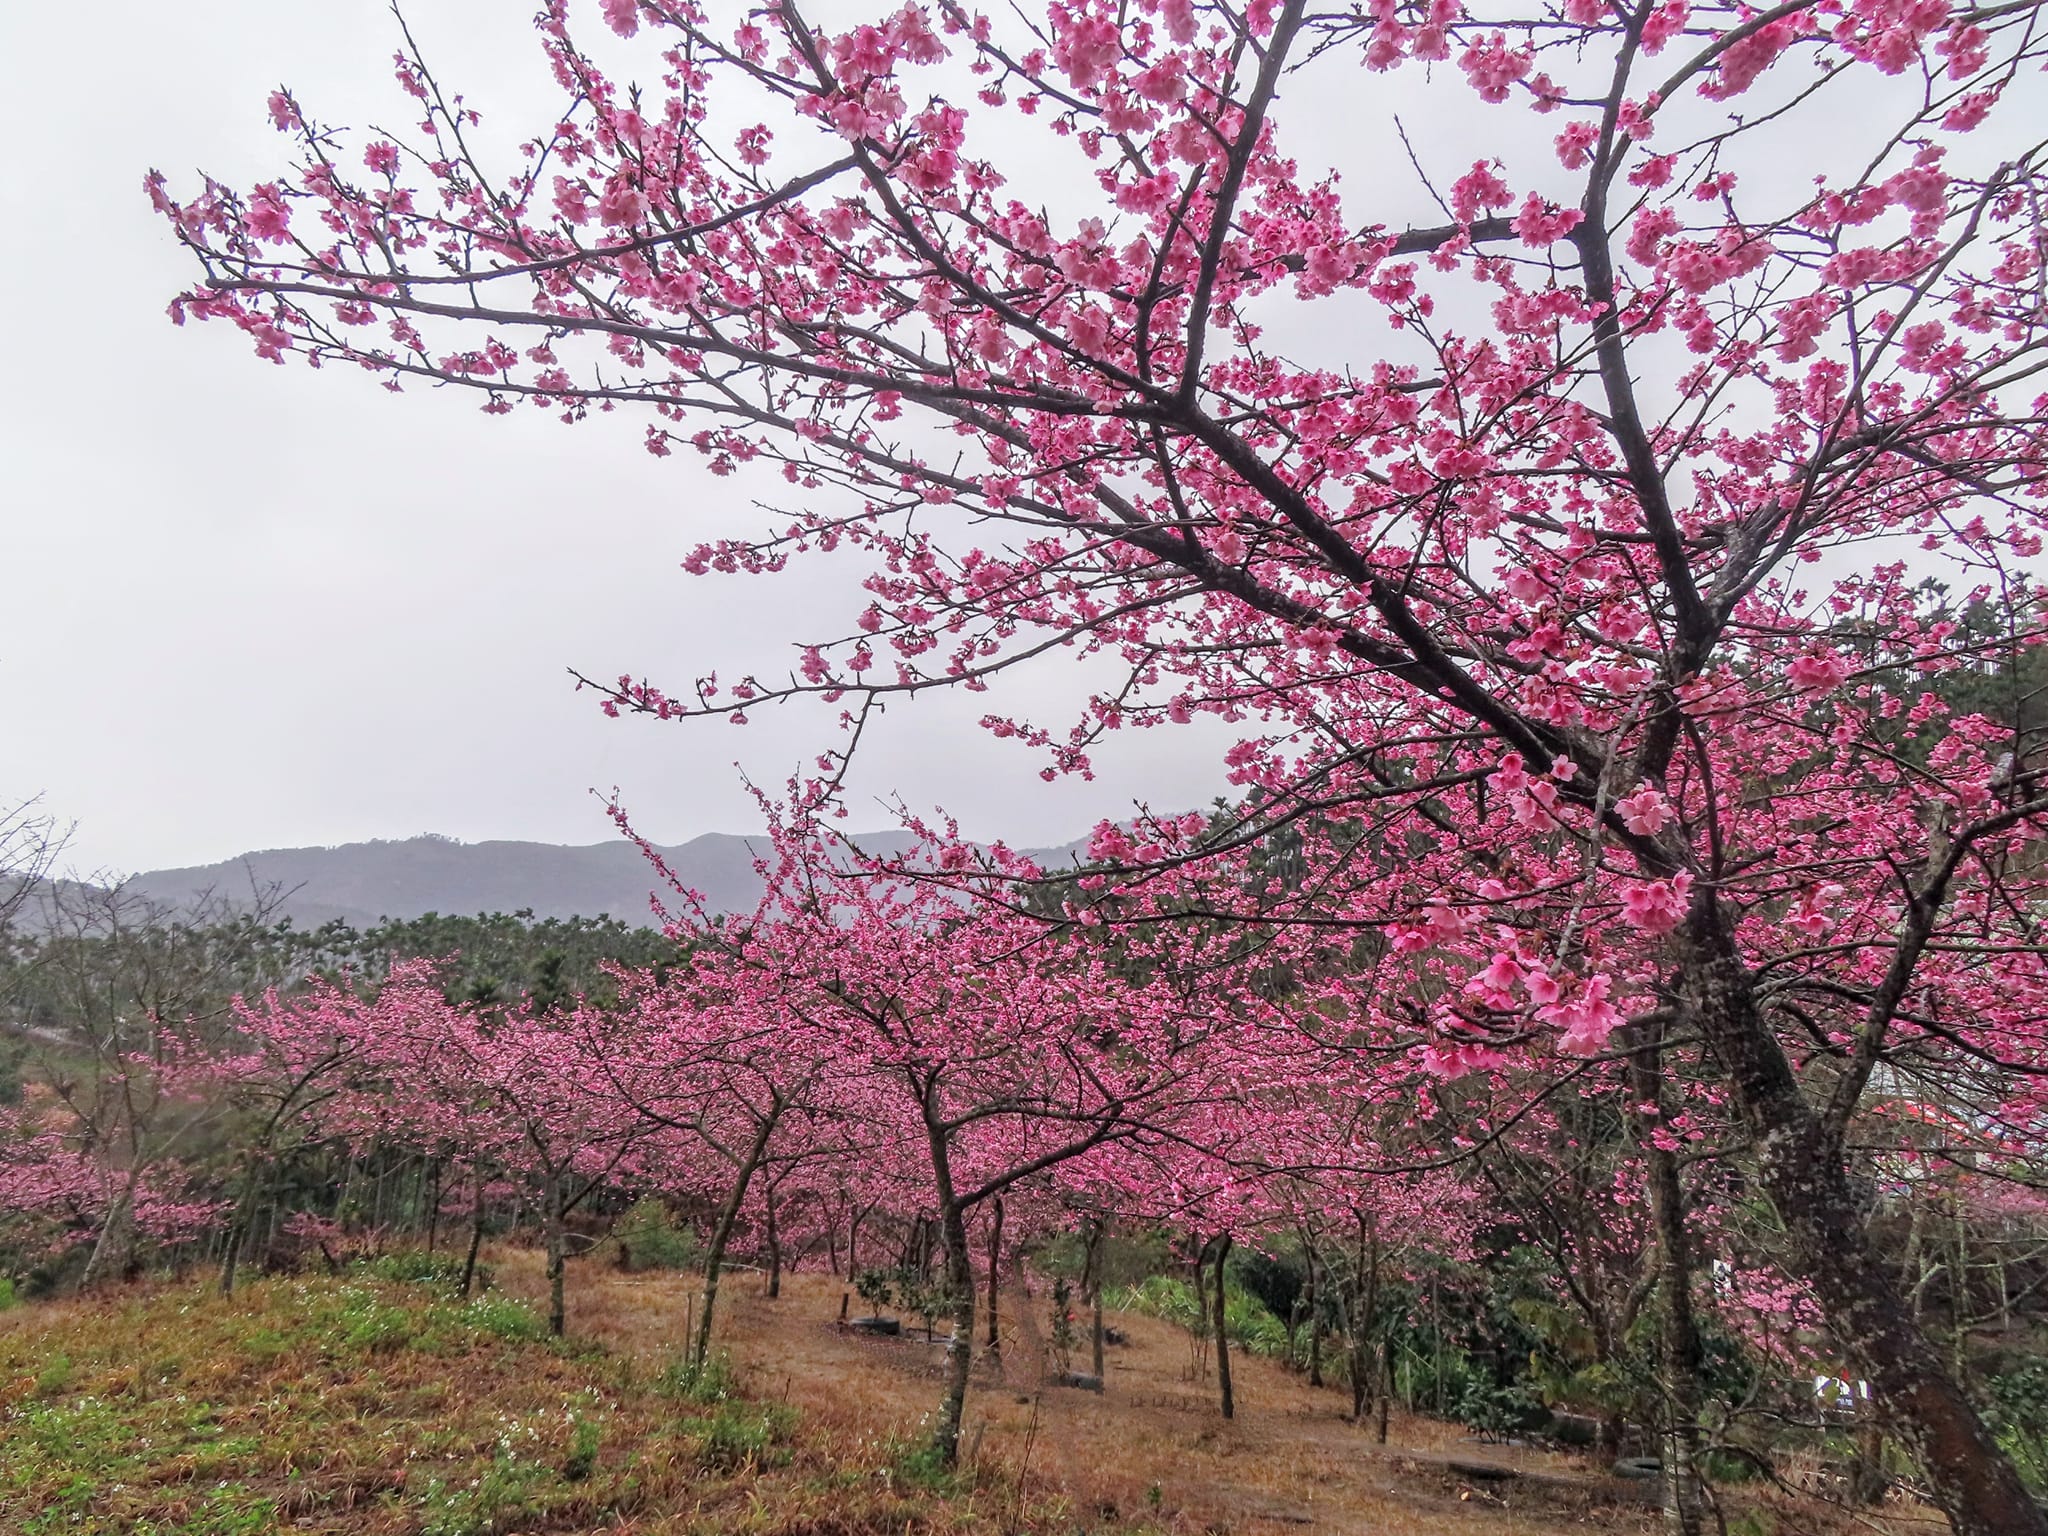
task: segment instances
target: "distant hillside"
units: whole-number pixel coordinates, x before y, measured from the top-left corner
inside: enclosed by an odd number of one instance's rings
[[[383,917],[412,918],[431,912],[463,915],[528,908],[539,918],[608,915],[630,923],[651,923],[649,897],[658,882],[640,850],[622,840],[577,847],[511,840],[464,843],[431,835],[396,841],[376,841],[331,847],[264,850],[212,865],[151,871],[133,877],[127,888],[168,904],[183,905],[207,890],[229,898],[275,886],[285,894],[281,912],[303,928],[338,918],[363,928]],[[680,880],[703,895],[713,912],[750,911],[761,893],[752,862],[764,839],[725,834],[709,834],[660,851]],[[885,832],[858,836],[861,847],[877,853],[901,851],[909,840],[902,832]],[[1036,851],[1046,863],[1064,863],[1070,849]]]

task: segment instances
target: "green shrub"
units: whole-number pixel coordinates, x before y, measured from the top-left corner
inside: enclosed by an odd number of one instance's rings
[[[1206,1320],[1200,1317],[1196,1296],[1191,1286],[1176,1278],[1164,1275],[1152,1275],[1140,1282],[1123,1288],[1104,1298],[1107,1304],[1118,1309],[1135,1311],[1173,1323],[1191,1331],[1206,1331]]]
[[[2035,1491],[2048,1490],[2048,1360],[2033,1359],[1989,1377],[1985,1384],[1988,1396],[1987,1417],[1996,1439],[2024,1479]]]
[[[0,1311],[8,1310],[17,1305],[19,1300],[13,1279],[6,1276],[0,1276]]]
[[[880,1314],[891,1308],[895,1302],[897,1276],[895,1272],[882,1269],[870,1268],[861,1270],[854,1278],[854,1289],[867,1305],[871,1313]]]
[[[621,1267],[629,1271],[674,1270],[693,1268],[699,1263],[700,1249],[695,1233],[674,1224],[666,1207],[656,1199],[643,1199],[630,1208],[621,1219],[614,1233]]]
[[[1503,1440],[1547,1416],[1540,1402],[1520,1385],[1499,1386],[1489,1380],[1473,1378],[1467,1380],[1452,1406],[1452,1417],[1483,1438]]]
[[[240,1347],[251,1359],[261,1362],[268,1362],[277,1358],[289,1351],[293,1342],[280,1329],[265,1327],[252,1329],[242,1335],[239,1340]]]
[[[1209,1319],[1202,1315],[1199,1299],[1190,1284],[1172,1276],[1155,1275],[1104,1298],[1111,1305],[1169,1321],[1191,1332],[1205,1334],[1210,1331]],[[1225,1322],[1227,1334],[1234,1348],[1267,1357],[1284,1358],[1287,1350],[1287,1332],[1285,1326],[1256,1295],[1240,1286],[1230,1285],[1225,1294]]]
[[[397,1349],[411,1341],[415,1331],[415,1318],[403,1308],[374,1302],[367,1306],[352,1310],[342,1340],[345,1346],[374,1353]]]

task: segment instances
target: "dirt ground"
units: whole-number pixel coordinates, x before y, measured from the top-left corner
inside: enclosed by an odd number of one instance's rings
[[[1045,1301],[1005,1297],[1001,1358],[980,1357],[967,1406],[963,1447],[981,1465],[1023,1470],[1034,1496],[1065,1497],[1081,1526],[1123,1520],[1241,1536],[1324,1532],[1382,1536],[1542,1536],[1565,1531],[1641,1532],[1655,1528],[1641,1487],[1603,1475],[1582,1458],[1526,1447],[1477,1444],[1454,1425],[1393,1413],[1387,1446],[1347,1420],[1348,1394],[1310,1387],[1269,1360],[1233,1357],[1237,1416],[1221,1418],[1212,1368],[1200,1374],[1189,1336],[1171,1325],[1131,1313],[1111,1316],[1129,1342],[1109,1349],[1103,1394],[1049,1384],[1038,1320]],[[854,1443],[914,1442],[938,1400],[944,1336],[929,1344],[914,1318],[900,1340],[851,1335],[836,1326],[846,1285],[825,1274],[786,1275],[780,1299],[769,1300],[757,1275],[730,1276],[720,1295],[717,1334],[750,1395],[786,1399],[816,1428]],[[569,1276],[569,1330],[657,1368],[677,1358],[697,1303],[695,1276],[626,1273],[573,1264]],[[537,1298],[542,1280],[532,1255],[509,1251],[499,1256],[498,1282],[513,1293]],[[1483,1479],[1458,1469],[1472,1462],[1528,1473],[1516,1480]]]

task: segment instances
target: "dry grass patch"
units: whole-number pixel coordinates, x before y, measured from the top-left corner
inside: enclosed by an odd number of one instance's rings
[[[588,1344],[547,1342],[533,1310],[501,1293],[464,1303],[419,1284],[353,1277],[258,1280],[227,1300],[200,1286],[143,1289],[110,1298],[17,1309],[0,1317],[0,1530],[20,1536],[83,1532],[125,1536],[232,1536],[281,1530],[405,1536],[483,1536],[496,1532],[622,1530],[652,1535],[943,1532],[985,1529],[972,1480],[935,1489],[889,1476],[887,1466],[848,1466],[800,1433],[795,1409],[730,1393],[704,1400],[675,1396],[657,1372]],[[1046,1511],[1023,1509],[1020,1530],[1051,1529]]]
[[[1129,1343],[1109,1350],[1105,1394],[1046,1385],[1036,1300],[1006,1297],[1001,1357],[978,1361],[963,1437],[982,1500],[1023,1487],[1022,1503],[1066,1513],[1066,1531],[1294,1533],[1329,1531],[1411,1536],[1542,1536],[1567,1530],[1642,1532],[1654,1526],[1636,1488],[1595,1474],[1583,1459],[1524,1448],[1474,1447],[1459,1426],[1394,1413],[1387,1448],[1345,1418],[1348,1400],[1256,1356],[1233,1360],[1238,1416],[1222,1420],[1212,1379],[1197,1375],[1189,1338],[1171,1324],[1130,1312],[1113,1319]],[[844,1466],[886,1466],[920,1440],[940,1394],[939,1368],[945,1333],[929,1345],[914,1320],[901,1340],[845,1334],[836,1325],[845,1284],[825,1275],[784,1276],[782,1298],[770,1301],[756,1277],[730,1276],[721,1289],[717,1338],[753,1391],[801,1407],[804,1440]],[[676,1356],[694,1315],[695,1277],[588,1269],[570,1276],[570,1329],[645,1370]],[[1559,1480],[1544,1488],[1513,1486],[1506,1492],[1456,1476],[1446,1463],[1460,1456],[1509,1463]],[[498,1255],[499,1280],[514,1294],[539,1296],[542,1278],[532,1257],[511,1251]]]

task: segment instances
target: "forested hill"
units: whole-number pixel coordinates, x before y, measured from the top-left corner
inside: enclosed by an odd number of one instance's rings
[[[126,889],[167,905],[186,906],[204,892],[229,899],[275,888],[283,898],[276,915],[290,917],[303,929],[337,918],[366,929],[382,918],[409,919],[431,912],[462,914],[530,910],[538,919],[607,915],[632,924],[652,923],[649,899],[658,879],[642,852],[622,839],[578,847],[512,840],[466,843],[429,834],[411,839],[261,851],[211,865],[150,871],[133,877]],[[714,913],[751,909],[761,889],[752,864],[763,839],[731,834],[708,834],[660,851],[678,877],[703,895]],[[858,835],[859,846],[879,854],[901,850],[908,840],[901,832]],[[1039,852],[1049,862],[1065,862],[1066,850]]]

